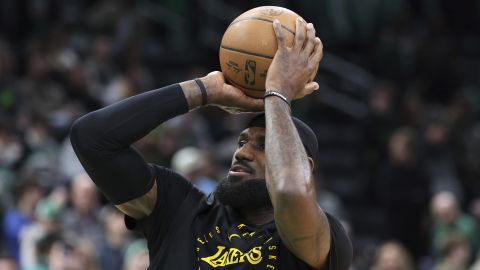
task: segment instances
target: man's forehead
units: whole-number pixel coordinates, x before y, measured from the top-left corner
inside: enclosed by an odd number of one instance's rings
[[[265,128],[257,127],[251,127],[244,129],[239,135],[239,137],[264,137],[265,135]]]

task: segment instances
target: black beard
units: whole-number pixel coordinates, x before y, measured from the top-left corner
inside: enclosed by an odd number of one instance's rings
[[[222,204],[230,206],[237,209],[273,209],[273,208],[266,184],[265,179],[234,180],[228,176],[220,181],[215,192],[215,196]]]

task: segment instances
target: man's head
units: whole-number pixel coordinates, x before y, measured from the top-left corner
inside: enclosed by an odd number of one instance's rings
[[[237,148],[233,156],[231,167],[226,178],[222,179],[219,184],[215,193],[217,199],[224,204],[232,206],[236,208],[252,209],[257,208],[272,208],[272,206],[266,185],[265,176],[265,114],[259,114],[250,120],[245,130],[240,133],[237,143]],[[315,134],[309,126],[297,118],[292,117],[293,120],[312,165],[312,174],[318,157],[318,142]]]

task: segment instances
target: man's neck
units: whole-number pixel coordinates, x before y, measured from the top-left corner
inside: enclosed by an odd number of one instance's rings
[[[253,225],[262,225],[270,222],[274,220],[274,214],[273,209],[260,208],[258,209],[239,209],[239,211],[244,218],[250,223]]]

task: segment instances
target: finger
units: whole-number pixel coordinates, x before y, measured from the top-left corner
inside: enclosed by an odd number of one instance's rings
[[[286,50],[286,48],[287,48],[284,34],[281,23],[276,19],[275,19],[273,23],[273,28],[276,36],[278,48],[278,50]]]
[[[238,99],[238,104],[234,105],[236,106],[234,107],[241,108],[241,111],[245,111],[245,112],[249,111],[252,112],[263,111],[264,109],[264,103],[263,99],[258,99],[249,97],[245,95],[239,98]]]
[[[307,30],[307,37],[305,42],[305,46],[304,50],[308,57],[309,56],[310,56],[315,48],[315,29],[312,23],[308,23],[306,28]]]
[[[265,104],[263,99],[253,99],[252,97],[251,102],[249,102],[250,106],[248,107],[250,111],[263,111],[264,109]]]
[[[319,84],[316,82],[310,82],[305,85],[303,90],[298,93],[293,99],[296,100],[300,99],[306,96],[319,89]]]
[[[319,38],[317,36],[315,39],[315,47],[309,59],[309,63],[312,69],[314,69],[318,64],[322,58],[323,56],[323,44]]]
[[[305,39],[306,33],[306,24],[302,18],[300,17],[298,17],[296,21],[296,26],[295,39],[293,49],[297,51],[298,53],[304,46]]]
[[[319,89],[319,84],[316,82],[310,82],[305,85],[304,91],[308,94]]]

